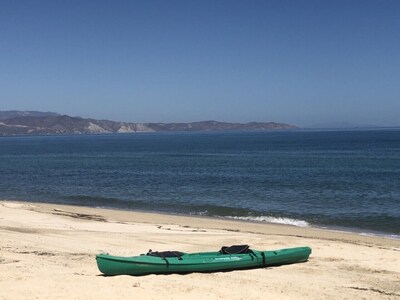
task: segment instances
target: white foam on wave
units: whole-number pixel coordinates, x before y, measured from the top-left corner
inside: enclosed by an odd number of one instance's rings
[[[273,223],[303,227],[309,227],[310,225],[309,223],[303,220],[294,219],[290,218],[275,217],[269,216],[229,216],[226,218],[229,218],[239,220],[243,220],[261,222]]]
[[[378,236],[391,239],[400,239],[400,235],[394,234],[383,234],[363,232],[359,233],[360,235],[367,236],[375,237]]]

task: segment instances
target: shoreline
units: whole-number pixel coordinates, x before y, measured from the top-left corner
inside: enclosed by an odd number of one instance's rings
[[[327,230],[315,228],[211,218],[202,216],[184,216],[33,202],[0,200],[0,280],[3,286],[0,290],[0,299],[31,299],[33,294],[40,299],[101,299],[137,297],[141,299],[212,299],[219,298],[242,299],[260,299],[268,293],[270,299],[395,299],[400,297],[398,289],[400,282],[400,240]],[[102,277],[96,265],[95,255],[104,251],[114,255],[131,256],[146,253],[149,248],[155,251],[175,250],[185,252],[197,252],[219,250],[221,246],[227,246],[235,244],[248,244],[255,250],[270,250],[309,245],[313,250],[308,262],[278,267],[240,271],[175,275],[122,276]]]
[[[376,237],[388,239],[400,240],[400,234],[388,233],[366,229],[337,226],[322,226],[311,224],[304,220],[289,218],[281,218],[284,219],[289,219],[301,222],[305,222],[309,225],[302,226],[277,222],[260,221],[248,219],[243,219],[232,216],[212,216],[197,214],[183,213],[164,211],[137,209],[133,209],[108,206],[92,206],[84,204],[48,202],[44,201],[13,199],[9,200],[4,199],[0,199],[0,201],[6,201],[22,203],[34,203],[36,204],[68,206],[86,208],[121,211],[128,212],[133,212],[146,214],[163,215],[168,215],[180,217],[197,218],[204,218],[212,220],[226,220],[234,222],[256,224],[287,226],[297,228],[313,229],[348,234],[371,237]]]

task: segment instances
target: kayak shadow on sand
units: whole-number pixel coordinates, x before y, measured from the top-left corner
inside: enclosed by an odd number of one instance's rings
[[[303,261],[303,262],[290,263],[271,265],[265,266],[267,267],[249,267],[237,269],[216,270],[214,271],[198,271],[190,272],[160,273],[145,274],[139,275],[135,275],[121,274],[113,275],[99,274],[95,276],[102,277],[109,277],[122,276],[143,277],[152,275],[161,276],[167,276],[178,275],[183,276],[196,273],[206,274],[219,273],[227,273],[244,271],[260,269],[267,270],[289,265],[308,262],[307,261]]]

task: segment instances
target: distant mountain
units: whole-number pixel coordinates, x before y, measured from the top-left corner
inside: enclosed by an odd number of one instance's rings
[[[244,130],[252,131],[294,129],[298,127],[281,123],[269,122],[265,123],[261,122],[253,122],[244,124],[240,123],[229,123],[225,122],[209,121],[186,123],[138,123],[118,122],[106,120],[99,120],[87,118],[74,117],[52,113],[34,112],[14,111],[0,112],[0,135],[50,134],[83,134],[106,133],[146,132],[185,131],[221,131]]]
[[[200,121],[202,122],[180,123],[150,123],[144,124],[149,127],[155,131],[224,131],[241,130],[256,131],[280,129],[293,129],[298,128],[295,126],[281,123],[269,122],[263,122],[239,123],[232,123],[213,121]]]
[[[53,112],[49,112],[29,111],[19,111],[14,110],[10,111],[0,111],[0,121],[13,118],[20,117],[30,116],[33,117],[55,116],[59,116],[59,114]]]

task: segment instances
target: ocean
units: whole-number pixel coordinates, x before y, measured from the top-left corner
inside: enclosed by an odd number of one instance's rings
[[[327,228],[369,234],[380,234],[400,239],[400,130],[320,131],[293,131],[200,133],[149,133],[57,136],[24,136],[0,137],[0,199],[34,201],[180,214],[209,216],[245,220]]]

